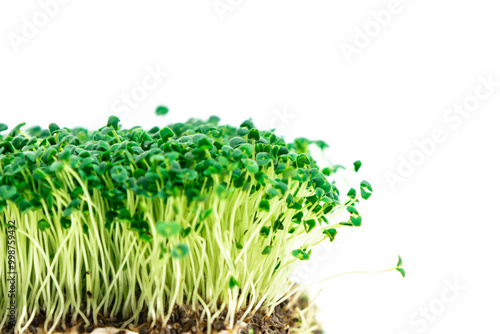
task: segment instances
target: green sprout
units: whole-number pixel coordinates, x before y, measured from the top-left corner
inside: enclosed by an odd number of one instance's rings
[[[258,130],[249,119],[238,128],[220,124],[216,116],[205,121],[191,119],[186,122],[146,130],[140,127],[122,128],[117,117],[111,115],[106,126],[95,131],[61,128],[52,122],[46,130],[36,126],[23,132],[24,122],[0,136],[0,259],[7,259],[12,241],[8,230],[10,221],[15,222],[16,310],[15,331],[23,333],[35,324],[38,315],[44,313],[44,322],[39,324],[47,333],[83,322],[85,328],[99,325],[99,314],[112,319],[122,319],[121,327],[136,326],[145,318],[153,326],[165,327],[178,306],[201,314],[210,333],[215,318],[224,314],[224,324],[230,328],[239,320],[244,320],[259,310],[272,311],[297,288],[289,278],[300,262],[309,259],[316,246],[323,241],[334,241],[338,229],[347,226],[360,226],[362,221],[356,205],[371,196],[373,189],[367,181],[345,192],[337,188],[334,177],[339,166],[320,168],[310,153],[311,146],[328,147],[325,143],[301,138],[289,143],[271,131]],[[10,304],[7,261],[0,264],[0,305],[5,311]],[[9,319],[7,314],[0,316],[0,328],[8,327]],[[341,212],[349,217],[346,222],[332,223]],[[401,260],[395,269],[405,276]],[[166,114],[169,109],[160,107],[156,114]],[[8,130],[6,125],[0,123],[0,131]],[[358,161],[354,164],[356,172],[362,164]]]
[[[169,111],[169,109],[165,106],[158,106],[156,110],[156,115],[162,116],[167,114]]]

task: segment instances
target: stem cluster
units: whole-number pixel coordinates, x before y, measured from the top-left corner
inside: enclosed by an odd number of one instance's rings
[[[46,313],[45,330],[51,332],[69,316],[73,325],[81,319],[88,324],[96,324],[98,315],[126,320],[126,324],[138,324],[141,312],[147,312],[149,322],[166,325],[176,305],[201,311],[209,326],[224,310],[226,323],[230,325],[251,315],[261,308],[272,309],[292,291],[293,284],[288,278],[299,262],[308,259],[315,245],[326,239],[333,241],[340,226],[360,226],[361,218],[355,206],[360,197],[366,199],[371,196],[371,185],[363,180],[358,191],[352,187],[343,199],[331,178],[339,166],[320,169],[309,153],[309,144],[324,147],[324,143],[300,139],[288,144],[272,132],[257,130],[251,121],[246,121],[238,128],[218,125],[218,118],[212,117],[207,121],[193,120],[147,131],[139,127],[123,130],[112,115],[107,126],[96,131],[61,128],[52,123],[48,129],[34,128],[22,133],[22,123],[0,139],[0,259],[7,258],[8,221],[16,221],[16,269],[18,273],[16,300],[17,331],[24,332],[40,312]],[[5,310],[10,301],[7,297],[8,265],[5,260],[0,266],[0,307]],[[350,220],[334,224],[328,222],[342,211],[348,212]],[[0,328],[6,326],[8,319],[0,314]],[[238,312],[243,310],[243,315],[236,319]]]

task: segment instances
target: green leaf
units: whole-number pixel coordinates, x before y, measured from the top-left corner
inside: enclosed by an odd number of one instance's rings
[[[91,165],[94,161],[93,157],[87,157],[83,159],[82,159],[80,163],[80,168],[82,168],[82,169],[86,167],[87,166]],[[118,167],[122,167],[123,168],[122,166],[118,166]]]
[[[191,227],[186,227],[188,228],[183,229],[181,233],[181,237],[185,238],[186,237],[190,234],[191,230]]]
[[[48,128],[51,135],[52,135],[58,130],[60,130],[60,128],[57,124],[53,123],[51,123]]]
[[[263,227],[262,227],[260,231],[260,235],[264,237],[265,238],[267,238],[269,236],[270,232],[270,227],[265,226]]]
[[[42,158],[45,163],[53,162],[51,161],[53,160],[52,158],[57,152],[55,148],[52,147],[48,149],[43,153],[43,157]]]
[[[160,116],[168,114],[169,110],[166,106],[161,105],[156,108],[156,115]]]
[[[401,268],[403,263],[401,258],[398,254],[398,261],[397,265],[398,269],[400,266]]]
[[[309,254],[305,252],[301,249],[295,249],[297,250],[293,250],[291,254],[296,258],[300,260],[308,260],[310,256],[309,255]]]
[[[258,130],[254,128],[250,130],[248,134],[248,139],[257,141],[260,140],[260,134]]]
[[[120,165],[116,165],[118,166],[113,166],[110,171],[112,179],[116,181],[118,183],[123,183],[128,177],[128,173],[126,169],[122,166]]]
[[[16,188],[8,185],[4,185],[0,187],[0,197],[2,197],[4,199],[11,199],[17,192]]]
[[[24,122],[23,122],[21,123],[16,126],[9,132],[9,136],[14,137],[15,137],[21,128],[27,124]]]
[[[151,172],[147,172],[144,176],[145,179],[149,182],[153,183],[161,179],[161,178],[157,173]]]
[[[255,128],[254,127],[254,125],[252,120],[250,119],[246,120],[239,126],[241,127],[245,127],[249,129]]]
[[[213,211],[213,209],[210,209],[206,210],[201,210],[199,216],[199,220],[200,222],[205,220]]]
[[[140,233],[139,231],[139,236],[142,241],[146,242],[150,242],[152,240],[152,236],[151,233],[150,233],[146,231],[141,231]]]
[[[197,147],[202,150],[210,150],[213,148],[213,144],[212,143],[208,137],[203,137],[199,139],[196,144],[197,144]]]
[[[183,258],[188,255],[189,251],[189,249],[187,245],[183,244],[179,244],[175,246],[174,246],[172,250],[172,257],[176,259],[180,259]]]
[[[229,143],[232,148],[236,148],[239,145],[246,143],[245,139],[244,139],[240,137],[234,137],[229,140]]]
[[[239,149],[245,154],[248,156],[252,156],[253,155],[253,151],[254,149],[252,144],[248,143],[246,143],[239,145],[238,148]]]
[[[22,135],[18,135],[14,138],[13,139],[11,143],[17,150],[22,150],[27,144],[28,143],[28,139],[24,136]]]
[[[272,250],[272,246],[269,245],[265,247],[261,254],[263,255],[267,255],[271,253]]]
[[[288,154],[289,152],[288,148],[284,146],[280,146],[282,147],[279,147],[277,155],[280,156]]]
[[[254,174],[258,172],[259,170],[259,165],[254,160],[248,159],[243,159],[241,160],[247,171]]]
[[[308,233],[316,226],[316,220],[314,219],[310,219],[305,221],[304,222],[304,228],[307,234]]]
[[[296,160],[297,162],[297,166],[300,168],[302,168],[306,166],[311,164],[311,160],[309,156],[303,153],[299,154]]]
[[[17,203],[20,211],[22,212],[20,213],[24,213],[31,209],[33,206],[30,202],[24,199],[23,199]]]
[[[269,212],[270,210],[270,205],[268,201],[266,200],[262,200],[259,204],[259,209],[265,211]]]
[[[129,210],[125,208],[121,208],[118,215],[118,219],[121,221],[132,221],[132,218]]]
[[[160,221],[156,223],[157,232],[161,235],[167,238],[168,238],[181,233],[183,230],[182,226],[178,223],[174,222],[164,222]]]
[[[354,226],[359,227],[361,225],[362,221],[362,220],[361,216],[351,216],[350,221]]]
[[[269,188],[266,195],[266,198],[271,199],[274,197],[278,196],[280,195],[277,189],[273,188]]]
[[[325,142],[321,140],[319,140],[312,143],[316,144],[321,150],[324,150],[330,146]]]
[[[237,286],[240,287],[240,285],[238,281],[232,276],[231,277],[228,284],[229,288],[232,289]]]
[[[328,183],[327,182],[322,176],[320,176],[312,178],[313,184],[314,182],[315,187],[319,187],[323,186]]]
[[[249,132],[250,131],[246,128],[238,128],[237,132],[235,133],[239,136],[243,136],[242,137],[247,135]]]
[[[107,126],[103,128],[100,132],[101,135],[106,136],[111,136],[112,134],[113,129],[110,127]]]
[[[366,200],[372,195],[372,191],[373,191],[372,187],[370,183],[366,181],[362,181],[360,185],[361,197]]]
[[[281,264],[281,261],[279,261],[277,265],[275,267],[273,271],[273,276],[276,271],[277,271]],[[279,257],[278,258],[279,260]]]
[[[114,212],[116,211],[108,210],[105,215],[107,222],[112,222],[118,217],[118,213]]]
[[[335,228],[331,228],[323,231],[323,235],[324,234],[332,241],[334,240],[337,233],[337,230]]]
[[[108,119],[107,126],[108,127],[112,128],[116,130],[118,130],[118,124],[120,121],[118,117],[114,116],[110,116]]]
[[[297,224],[301,222],[303,218],[304,214],[303,212],[299,212],[292,217],[292,222],[297,223]]]
[[[73,208],[69,207],[63,210],[63,216],[66,217],[70,216],[73,211]]]
[[[68,229],[70,228],[72,223],[70,219],[63,217],[61,217],[60,221],[61,225],[64,229]]]
[[[358,215],[359,215],[359,213],[356,208],[352,205],[347,207],[347,211],[353,214]]]
[[[63,152],[59,154],[58,159],[62,161],[65,160],[63,161],[68,161],[71,155],[71,151],[69,150],[64,150]]]
[[[64,164],[63,163],[59,161],[56,161],[52,163],[49,169],[50,171],[55,173],[60,171],[64,168]]]
[[[259,166],[266,166],[272,162],[272,158],[269,153],[265,152],[261,152],[256,155],[256,159]]]
[[[168,139],[175,136],[175,134],[170,128],[166,127],[164,127],[164,128],[160,130],[160,135],[163,141],[166,142],[168,141]]]
[[[99,141],[98,141],[97,145],[106,151],[109,151],[110,149],[110,144],[108,142],[101,140]]]
[[[8,129],[8,126],[6,124],[2,123],[0,123],[0,132],[4,131]]]
[[[402,268],[396,268],[397,271],[401,274],[404,279],[406,275],[406,274],[404,269]]]
[[[288,188],[288,185],[286,183],[279,181],[281,182],[277,182],[274,187],[276,189],[283,195],[287,192]]]
[[[358,172],[360,168],[362,165],[361,161],[359,160],[358,160],[353,163],[354,167],[354,171],[357,172]]]
[[[46,221],[48,220],[42,219],[38,221],[38,227],[42,232],[51,227],[51,225]]]

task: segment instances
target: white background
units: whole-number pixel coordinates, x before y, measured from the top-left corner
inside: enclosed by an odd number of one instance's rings
[[[499,333],[500,298],[498,260],[499,250],[499,125],[500,87],[492,87],[492,92],[474,107],[476,89],[486,94],[479,77],[500,81],[500,4],[491,0],[457,1],[401,0],[398,5],[386,0],[367,1],[219,0],[217,10],[212,1],[72,1],[49,8],[53,15],[44,23],[43,1],[3,1],[0,6],[0,121],[12,127],[25,120],[30,125],[83,126],[97,128],[110,113],[121,117],[125,126],[150,126],[217,114],[226,123],[237,125],[250,116],[260,128],[273,128],[290,139],[299,135],[329,142],[328,156],[332,161],[349,166],[356,159],[364,161],[360,176],[372,182],[375,196],[361,206],[364,224],[359,228],[341,230],[329,260],[318,260],[305,270],[307,282],[345,271],[385,269],[394,265],[401,253],[408,276],[404,280],[395,272],[378,275],[345,276],[328,281],[317,301],[322,309],[321,318],[327,333],[378,333],[382,334],[425,333]],[[169,73],[133,107],[123,109],[122,95],[138,91],[151,70]],[[446,110],[466,100],[474,110],[462,121]],[[393,186],[386,180],[389,172],[394,177],[401,166],[400,158],[416,162]],[[428,141],[439,128],[444,136],[439,144],[428,144],[428,155],[421,154],[415,141]],[[154,108],[161,103],[171,108],[167,118],[154,117]],[[379,13],[392,9],[391,19],[382,15],[384,26],[376,21],[371,11]],[[447,289],[447,281],[463,286],[456,296]],[[347,57],[343,50],[348,44],[358,52]],[[371,37],[362,36],[359,31],[368,27]],[[428,320],[420,313],[430,308]]]

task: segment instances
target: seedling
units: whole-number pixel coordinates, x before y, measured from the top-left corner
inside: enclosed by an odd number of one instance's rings
[[[96,131],[62,128],[52,123],[46,130],[36,126],[23,132],[24,122],[7,132],[7,126],[0,124],[0,238],[0,259],[11,259],[15,265],[15,293],[9,293],[11,270],[5,260],[0,266],[0,305],[5,311],[14,303],[15,323],[11,322],[8,312],[0,316],[0,328],[13,328],[21,334],[38,326],[49,333],[73,326],[90,329],[100,326],[105,319],[124,328],[145,325],[152,329],[166,328],[182,314],[196,314],[195,331],[204,332],[237,326],[258,313],[272,314],[287,300],[291,303],[296,288],[289,278],[300,262],[308,260],[319,241],[334,241],[338,229],[347,226],[360,226],[362,221],[356,205],[372,196],[372,186],[365,180],[359,186],[344,190],[338,189],[334,180],[338,166],[320,168],[310,152],[311,146],[326,147],[324,142],[299,139],[289,143],[271,131],[258,130],[250,119],[235,127],[220,124],[216,116],[204,121],[194,120],[146,130],[140,127],[122,128],[117,117],[111,116],[106,126]],[[294,331],[307,334],[315,329],[305,318],[297,323]],[[348,214],[348,220],[335,223],[338,213]],[[160,107],[156,113],[165,115],[169,109]],[[353,170],[358,171],[362,163],[356,161]],[[399,262],[395,270],[404,273]]]

